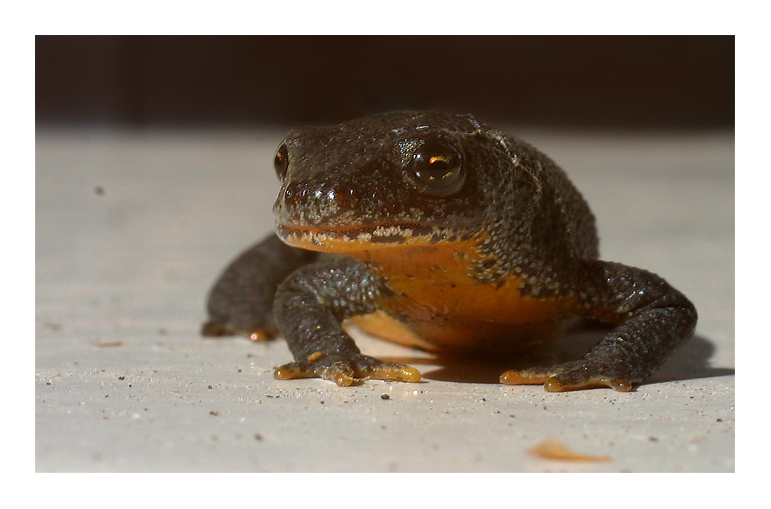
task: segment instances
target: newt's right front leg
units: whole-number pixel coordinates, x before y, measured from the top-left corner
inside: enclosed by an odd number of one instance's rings
[[[386,362],[362,354],[350,336],[341,328],[341,321],[354,316],[372,313],[376,310],[375,302],[384,290],[381,285],[365,266],[353,260],[336,259],[302,267],[290,275],[278,289],[274,305],[274,316],[280,332],[286,339],[295,360],[276,369],[275,374],[276,379],[310,378],[316,377],[334,381],[337,385],[346,386],[357,384],[367,378],[413,382],[420,381],[420,374],[415,368],[391,362]]]

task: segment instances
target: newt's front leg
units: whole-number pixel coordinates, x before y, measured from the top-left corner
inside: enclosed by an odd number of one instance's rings
[[[581,359],[548,368],[506,372],[501,375],[501,382],[507,384],[543,384],[548,391],[563,391],[605,386],[621,391],[629,391],[644,380],[665,361],[669,355],[693,335],[697,319],[695,307],[685,296],[656,275],[644,270],[616,263],[597,261],[586,261],[585,268],[593,284],[585,302],[587,316],[616,326]]]
[[[300,268],[287,278],[278,290],[274,304],[274,315],[280,331],[287,341],[295,360],[276,369],[275,378],[283,379],[318,377],[333,381],[342,387],[357,384],[366,378],[412,382],[420,381],[420,373],[414,368],[395,363],[382,361],[362,354],[352,339],[341,327],[341,322],[350,317],[372,313],[376,310],[375,301],[385,290],[364,265],[352,260],[335,259]]]

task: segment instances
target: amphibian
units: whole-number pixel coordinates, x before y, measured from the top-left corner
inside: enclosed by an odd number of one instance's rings
[[[421,379],[417,369],[363,355],[341,324],[350,318],[369,333],[408,345],[459,351],[491,351],[538,344],[559,336],[581,319],[603,322],[611,329],[582,359],[548,367],[504,372],[500,381],[507,384],[543,384],[549,392],[605,386],[626,392],[649,376],[670,354],[692,336],[698,316],[686,297],[650,271],[598,259],[598,239],[592,212],[564,172],[548,157],[521,140],[490,127],[470,115],[400,112],[371,116],[328,127],[304,127],[291,130],[277,149],[273,165],[282,185],[275,204],[276,232],[241,255],[227,268],[210,293],[204,335],[242,334],[259,340],[282,334],[296,360],[276,369],[276,379],[322,377],[345,387],[367,378],[413,382]]]

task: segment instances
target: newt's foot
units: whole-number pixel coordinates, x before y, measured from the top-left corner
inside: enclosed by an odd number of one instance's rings
[[[550,368],[537,368],[518,371],[512,370],[504,372],[500,377],[500,382],[509,385],[524,385],[528,384],[541,385],[549,392],[557,392],[588,389],[600,387],[608,387],[621,392],[628,392],[632,390],[633,384],[630,380],[623,377],[605,374],[599,369],[593,369],[578,361],[563,364]]]
[[[235,335],[243,336],[253,341],[260,342],[269,340],[276,336],[276,332],[266,329],[257,329],[248,331],[235,329],[229,326],[209,321],[203,324],[201,331],[201,335],[205,337],[215,337]]]
[[[396,363],[383,361],[364,355],[346,356],[317,352],[308,356],[306,360],[292,362],[279,367],[275,371],[273,376],[277,379],[320,378],[333,381],[339,386],[345,386],[358,385],[368,378],[383,380],[410,382],[418,382],[421,378],[419,371],[412,367]]]

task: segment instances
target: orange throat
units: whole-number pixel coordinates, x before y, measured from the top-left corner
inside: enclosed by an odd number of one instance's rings
[[[311,250],[344,254],[365,262],[384,281],[393,293],[376,304],[383,311],[353,321],[368,332],[399,343],[427,348],[476,348],[494,344],[496,351],[502,342],[523,346],[550,340],[564,329],[564,319],[577,310],[577,304],[574,298],[537,298],[521,294],[524,281],[521,277],[510,276],[494,283],[485,283],[474,277],[474,265],[482,256],[479,247],[482,237],[478,236],[465,240],[430,242],[425,236],[397,239],[404,229],[379,232],[382,239],[392,234],[393,242],[373,242],[371,234],[352,231],[345,233],[306,229],[281,231],[283,241],[291,245]]]

